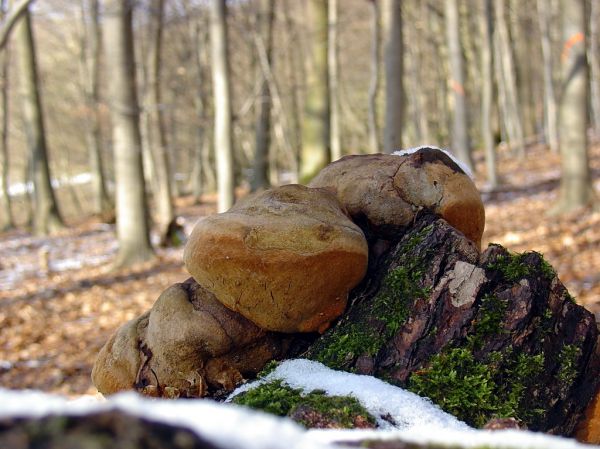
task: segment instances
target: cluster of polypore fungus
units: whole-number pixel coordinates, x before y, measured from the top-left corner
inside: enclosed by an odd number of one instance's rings
[[[439,215],[460,231],[479,248],[484,225],[484,208],[472,180],[446,153],[434,148],[422,148],[410,154],[347,156],[329,165],[308,186],[286,185],[249,196],[224,213],[207,217],[198,222],[185,248],[185,265],[193,278],[165,290],[149,311],[120,328],[101,350],[92,373],[93,382],[101,393],[108,394],[134,388],[147,394],[163,396],[206,396],[210,391],[230,390],[246,376],[256,374],[268,360],[284,357],[295,332],[323,332],[345,309],[349,293],[366,275],[370,244],[379,239],[385,239],[410,226],[419,211],[425,209]]]

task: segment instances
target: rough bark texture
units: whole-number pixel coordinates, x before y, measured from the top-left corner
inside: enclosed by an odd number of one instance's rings
[[[218,446],[205,440],[186,428],[164,423],[154,422],[115,410],[83,416],[59,416],[53,415],[40,418],[13,418],[0,420],[0,447],[16,449],[41,448],[50,449],[75,448],[84,448],[107,449],[117,447],[126,447],[130,449],[144,448],[159,449],[216,449]]]
[[[572,434],[600,380],[600,351],[598,347],[598,332],[593,315],[574,302],[551,268],[538,253],[510,254],[501,246],[491,246],[482,254],[467,240],[441,219],[426,215],[417,218],[415,226],[394,243],[384,242],[373,244],[369,271],[363,283],[351,293],[349,306],[342,319],[309,348],[307,356],[334,368],[372,375],[430,397],[444,409],[474,425],[483,426],[491,417],[514,417],[524,422],[529,429],[564,435]]]

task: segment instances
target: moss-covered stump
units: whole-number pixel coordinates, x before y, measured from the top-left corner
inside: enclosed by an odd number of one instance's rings
[[[328,396],[323,390],[316,390],[306,393],[299,389],[294,389],[279,379],[262,384],[233,398],[232,403],[245,406],[279,416],[288,417],[308,428],[376,428],[376,420],[355,398],[347,396]]]
[[[462,235],[442,220],[430,215],[418,217],[414,226],[378,258],[373,257],[366,279],[351,295],[348,309],[341,319],[309,348],[307,356],[333,368],[375,376],[429,397],[444,409],[470,424],[481,427],[492,418],[512,417],[524,423],[529,429],[563,435],[572,434],[600,380],[600,358],[597,327],[593,315],[575,303],[550,266],[539,253],[512,254],[500,246],[492,245],[482,254]]]
[[[111,449],[117,447],[131,449],[220,449],[218,446],[200,437],[188,429],[164,423],[150,421],[118,411],[108,411],[88,415],[76,416],[48,416],[40,418],[22,418],[0,419],[0,447],[15,449],[63,449],[67,448],[90,449]]]

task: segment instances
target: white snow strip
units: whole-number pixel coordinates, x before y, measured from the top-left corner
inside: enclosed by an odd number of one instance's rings
[[[328,395],[345,396],[355,397],[371,414],[377,418],[378,424],[382,429],[406,429],[422,426],[434,426],[438,428],[469,429],[469,426],[443,411],[429,400],[370,376],[359,375],[333,370],[317,362],[301,359],[284,361],[271,373],[258,381],[244,385],[237,389],[229,396],[228,401],[235,395],[269,381],[280,379],[293,388],[299,388],[307,392],[317,389],[324,390]],[[392,418],[396,425],[392,425],[389,421],[380,417],[385,415]]]
[[[305,430],[290,420],[276,417],[242,407],[205,400],[176,400],[148,399],[131,392],[118,394],[102,401],[95,397],[88,396],[73,400],[40,392],[0,390],[0,417],[39,417],[51,414],[78,415],[115,409],[150,420],[184,427],[224,448],[249,449],[338,449],[345,447],[333,443],[357,441],[361,439],[398,440],[423,444],[432,443],[448,447],[485,447],[503,449],[589,449],[600,447],[580,444],[573,440],[536,433],[516,430],[494,431],[475,430],[443,412],[427,400],[368,376],[363,376],[333,371],[318,363],[299,359],[284,362],[261,382],[281,378],[292,387],[306,390],[321,389],[336,395],[353,395],[375,414],[388,413],[399,423],[396,427],[382,430]],[[258,384],[259,380],[238,389],[236,394]]]
[[[474,179],[473,173],[465,163],[458,158],[458,157],[448,150],[444,149],[431,145],[422,145],[422,146],[401,150],[396,151],[391,154],[401,156],[412,154],[420,150],[429,148],[441,151],[448,155],[471,179]]]

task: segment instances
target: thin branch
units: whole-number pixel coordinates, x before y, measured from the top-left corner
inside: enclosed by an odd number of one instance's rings
[[[12,8],[5,21],[2,29],[0,29],[0,50],[4,48],[7,42],[13,28],[20,18],[27,10],[29,6],[34,0],[20,0],[22,1]]]

